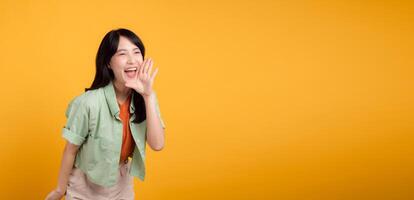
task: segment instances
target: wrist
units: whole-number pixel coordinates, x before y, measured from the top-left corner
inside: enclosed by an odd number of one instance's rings
[[[144,99],[145,100],[149,100],[154,96],[154,92],[149,93],[151,94],[142,95]]]

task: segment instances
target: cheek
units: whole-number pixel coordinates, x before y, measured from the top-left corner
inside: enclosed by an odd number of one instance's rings
[[[126,61],[123,60],[126,60],[121,58],[117,57],[119,58],[112,58],[110,63],[112,70],[118,72],[124,68],[121,66],[124,66]]]
[[[143,59],[141,55],[137,60],[138,60],[138,64],[141,65],[143,63]]]

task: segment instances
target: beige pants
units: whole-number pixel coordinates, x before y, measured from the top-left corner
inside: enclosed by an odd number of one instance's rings
[[[116,185],[109,187],[105,187],[95,184],[88,180],[86,175],[78,168],[74,167],[70,175],[66,193],[65,200],[134,200],[133,176],[129,175],[130,161],[128,163],[124,163],[120,164],[119,168],[120,174],[119,179]]]

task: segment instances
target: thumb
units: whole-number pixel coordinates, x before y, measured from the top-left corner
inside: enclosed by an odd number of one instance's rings
[[[128,87],[132,87],[134,84],[132,82],[128,81],[127,82],[126,81],[124,85]]]

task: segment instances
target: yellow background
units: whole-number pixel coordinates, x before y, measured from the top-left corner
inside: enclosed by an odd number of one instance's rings
[[[0,93],[0,164],[0,199],[42,199],[56,184],[64,142],[60,132],[66,120],[64,114],[68,101],[91,84],[95,71],[94,60],[98,46],[105,33],[112,29],[122,27],[131,29],[142,38],[159,71],[154,87],[158,94],[161,112],[166,123],[166,145],[162,152],[153,152],[148,148],[146,182],[135,180],[136,199],[150,200],[167,199],[271,199],[296,200],[347,199],[358,200],[377,199],[414,199],[414,125],[413,64],[414,4],[409,1],[281,1],[225,1],[221,0],[207,1],[174,0],[170,1],[15,1],[8,0],[0,2]]]

